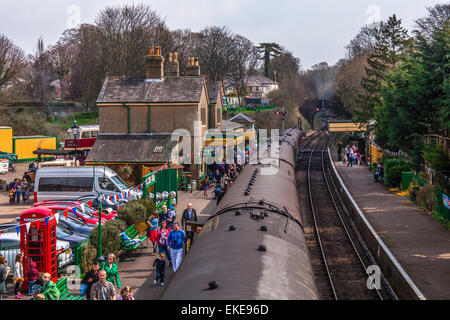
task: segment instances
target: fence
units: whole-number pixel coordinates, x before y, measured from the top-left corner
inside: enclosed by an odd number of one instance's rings
[[[437,204],[435,209],[438,216],[450,221],[450,209],[444,204],[447,203],[448,196],[441,191],[440,189],[436,188],[436,202]],[[402,172],[402,190],[404,191],[409,189],[411,185],[420,187],[422,186],[429,185],[429,182],[419,177],[411,172]]]

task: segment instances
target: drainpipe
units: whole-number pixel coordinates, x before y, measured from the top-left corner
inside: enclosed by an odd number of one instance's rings
[[[130,134],[130,107],[128,106],[124,103],[123,102],[123,107],[126,108],[127,108],[127,133]]]
[[[146,106],[148,107],[148,131],[147,129],[148,133],[151,133],[151,129],[150,114],[150,105]]]

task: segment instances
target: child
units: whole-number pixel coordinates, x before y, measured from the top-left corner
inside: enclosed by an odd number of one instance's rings
[[[203,180],[203,183],[204,195],[207,199],[208,196],[209,184],[208,178],[207,178]]]
[[[32,261],[31,261],[27,272],[27,276],[29,284],[29,291],[28,293],[30,297],[32,294],[32,288],[35,283],[40,277],[39,270],[38,272],[36,262]]]
[[[24,279],[23,272],[23,268],[22,264],[23,258],[21,254],[17,254],[15,258],[15,267],[14,276],[15,290],[15,294],[17,299],[22,299],[23,296],[21,292],[21,285]]]
[[[156,284],[159,279],[160,281],[161,286],[164,286],[165,270],[165,264],[166,264],[164,259],[165,255],[162,253],[160,253],[159,257],[156,259],[155,260],[153,264],[154,268],[156,265],[156,279],[154,280],[154,284]]]
[[[130,287],[129,286],[125,286],[121,291],[120,296],[118,299],[119,300],[135,300],[133,296],[132,295],[132,291]]]
[[[148,220],[148,222],[150,226],[148,232],[148,237],[152,243],[153,245],[153,254],[156,254],[156,248],[157,242],[156,244],[157,238],[157,232],[159,224],[159,220],[156,216],[155,214],[152,214]]]

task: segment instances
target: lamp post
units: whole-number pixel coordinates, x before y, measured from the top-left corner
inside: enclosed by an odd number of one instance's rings
[[[77,156],[77,139],[79,132],[79,128],[80,128],[77,124],[75,119],[74,122],[74,123],[72,127],[71,127],[75,142],[74,143],[75,152],[74,157],[75,166],[76,166]]]
[[[97,200],[99,204],[99,214],[98,218],[99,234],[99,250],[97,256],[99,259],[102,255],[102,222],[101,224],[102,218],[102,202],[103,194],[100,194],[96,188],[97,196]],[[104,168],[104,175],[100,182],[103,189],[107,187],[108,183],[108,179],[106,177],[105,172],[105,168],[106,166],[104,162],[100,162],[103,164]],[[93,167],[94,179],[94,183],[96,182],[95,173],[95,162]]]

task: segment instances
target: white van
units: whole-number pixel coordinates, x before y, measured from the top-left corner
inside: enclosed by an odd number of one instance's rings
[[[109,168],[97,167],[49,167],[47,168],[39,168],[36,173],[34,185],[34,201],[37,202],[53,200],[76,200],[81,197],[90,195],[97,196],[100,194],[106,196],[113,196],[119,193],[130,192],[130,199],[140,198],[143,192],[134,193],[122,178]],[[107,183],[102,186],[102,180]]]

